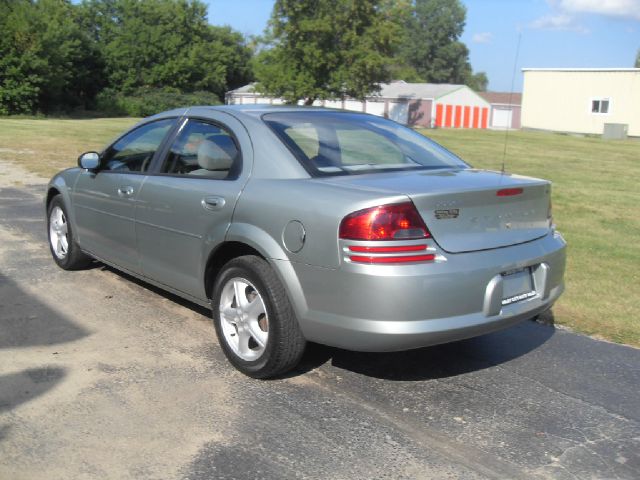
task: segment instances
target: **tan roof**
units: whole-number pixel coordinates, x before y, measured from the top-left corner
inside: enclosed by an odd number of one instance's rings
[[[258,94],[255,89],[256,82],[253,82],[248,84],[230,91],[229,91],[225,93],[244,94]]]
[[[514,92],[515,93],[507,92],[478,92],[479,95],[491,104],[517,105],[521,105],[522,101],[522,94]]]
[[[450,84],[413,83],[409,83],[402,81],[397,81],[387,84],[381,84],[381,90],[378,95],[384,98],[405,98],[428,99],[435,99],[465,87],[464,85]]]
[[[450,84],[411,83],[400,81],[395,81],[388,84],[380,84],[381,89],[379,93],[373,94],[370,97],[420,99],[435,99],[465,87],[464,85]],[[229,94],[252,95],[260,95],[260,93],[255,91],[255,83],[252,83],[227,92]]]

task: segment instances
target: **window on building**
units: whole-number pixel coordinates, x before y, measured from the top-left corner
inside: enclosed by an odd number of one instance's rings
[[[592,99],[592,104],[591,109],[592,113],[606,114],[609,113],[609,109],[610,103],[609,99],[594,99],[593,101]]]

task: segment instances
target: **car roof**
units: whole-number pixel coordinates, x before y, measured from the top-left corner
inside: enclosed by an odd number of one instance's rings
[[[207,106],[195,106],[188,108],[187,115],[193,111],[204,111],[208,110],[221,111],[236,115],[248,115],[254,117],[258,117],[265,113],[303,112],[321,112],[344,113],[361,113],[359,112],[350,112],[345,110],[311,106],[283,105],[255,104],[243,104],[241,105],[229,105]]]
[[[362,112],[322,107],[310,106],[285,105],[253,104],[241,105],[202,105],[179,108],[158,113],[149,117],[144,118],[130,129],[131,130],[149,122],[166,118],[187,116],[200,117],[205,117],[214,112],[223,112],[231,115],[242,121],[242,120],[254,122],[259,121],[261,116],[266,113],[327,113],[345,115],[359,115],[372,116]]]

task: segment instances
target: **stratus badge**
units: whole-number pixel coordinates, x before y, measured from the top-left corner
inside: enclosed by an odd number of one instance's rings
[[[441,210],[435,210],[435,215],[436,219],[454,219],[458,217],[459,215],[459,209],[446,209]]]

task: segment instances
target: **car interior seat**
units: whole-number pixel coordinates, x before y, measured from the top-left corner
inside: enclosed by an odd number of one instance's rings
[[[190,172],[190,175],[203,176],[211,178],[222,179],[227,178],[230,169],[237,155],[237,151],[232,139],[228,137],[232,144],[235,155],[231,149],[220,145],[220,140],[226,136],[216,136],[216,142],[209,140],[203,140],[198,148],[197,155],[197,161],[200,168]]]

